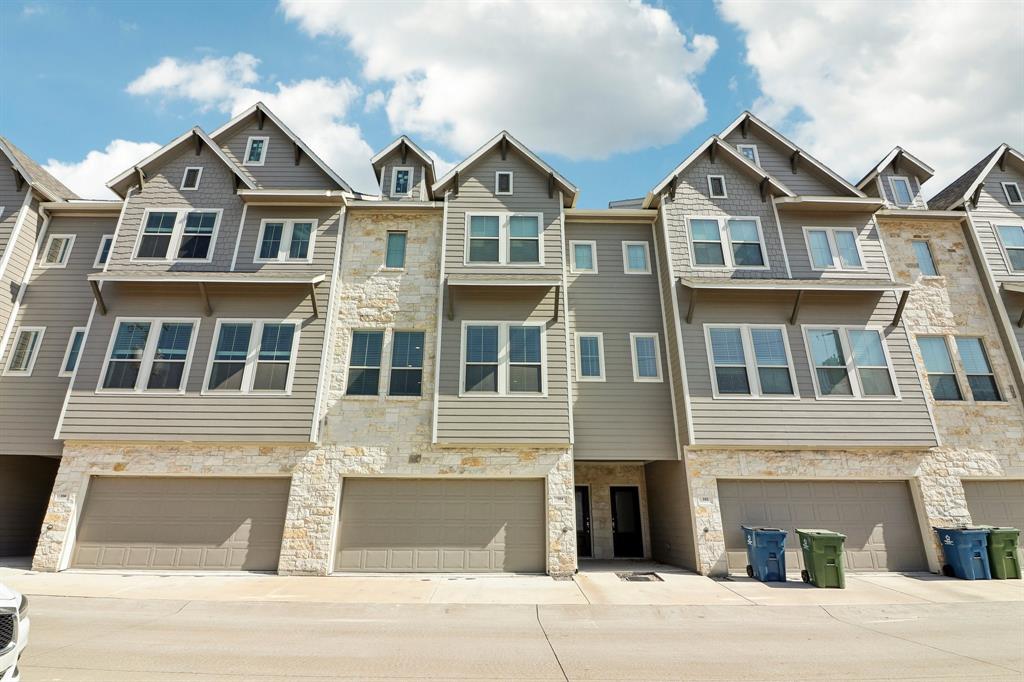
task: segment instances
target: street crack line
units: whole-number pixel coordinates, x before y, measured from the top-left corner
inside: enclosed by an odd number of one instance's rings
[[[535,614],[537,622],[553,656],[560,669],[563,678],[565,682],[569,682],[569,679],[560,659],[541,620],[539,612],[539,603],[535,607]]]

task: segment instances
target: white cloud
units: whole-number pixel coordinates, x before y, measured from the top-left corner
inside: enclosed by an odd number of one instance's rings
[[[367,95],[365,99],[364,110],[365,113],[371,113],[380,109],[386,104],[387,97],[386,93],[380,90],[375,90]]]
[[[603,158],[611,154],[673,142],[705,118],[706,108],[694,81],[718,46],[712,36],[698,35],[688,40],[666,11],[638,3],[470,3],[457,6],[404,2],[398,12],[392,3],[329,3],[282,0],[283,13],[311,34],[341,37],[362,61],[365,78],[387,84],[387,114],[394,131],[420,135],[466,155],[504,127],[539,151],[556,152],[574,159]]]
[[[105,186],[106,182],[159,149],[162,145],[152,142],[134,142],[115,138],[103,151],[92,150],[80,161],[62,161],[49,158],[44,168],[80,196],[87,199],[108,199],[117,197]]]
[[[1013,2],[977,2],[941,3],[919,0],[877,5],[846,2],[798,2],[754,4],[740,0],[719,0],[720,13],[746,33],[747,60],[759,79],[762,95],[755,108],[771,123],[779,126],[818,157],[854,181],[898,143],[938,170],[926,188],[933,194],[1004,141],[1019,147],[1024,142],[1024,42],[1021,38],[1022,4]]]
[[[195,103],[204,111],[214,109],[229,115],[240,113],[258,101],[262,101],[328,164],[357,189],[371,190],[377,185],[368,161],[373,151],[363,138],[359,127],[347,120],[350,109],[360,96],[360,89],[348,79],[333,80],[325,78],[309,79],[286,83],[277,82],[272,89],[261,89],[258,68],[260,61],[251,54],[238,53],[230,57],[206,57],[198,61],[188,61],[166,57],[129,84],[126,89],[130,94],[157,97],[163,100],[187,100]]]

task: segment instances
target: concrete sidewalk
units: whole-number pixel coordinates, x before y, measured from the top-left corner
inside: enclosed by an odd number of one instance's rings
[[[650,563],[597,564],[580,572],[573,581],[556,581],[546,576],[502,575],[338,575],[327,577],[299,577],[253,574],[121,573],[71,570],[60,573],[38,573],[18,568],[0,568],[0,581],[26,594],[75,597],[226,602],[285,602],[365,604],[453,604],[705,606],[726,605],[807,606],[989,602],[1024,602],[1024,581],[964,581],[927,574],[850,574],[845,590],[818,589],[802,583],[794,574],[787,583],[761,583],[743,576],[717,581],[672,567]],[[617,575],[618,569],[656,572],[660,582],[626,582]]]

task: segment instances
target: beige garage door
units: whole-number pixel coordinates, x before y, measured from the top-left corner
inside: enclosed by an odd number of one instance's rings
[[[787,570],[803,568],[794,528],[823,528],[846,534],[845,565],[847,571],[928,571],[928,566],[908,484],[901,482],[719,480],[719,491],[730,571],[743,572],[747,563],[744,537],[739,525],[759,525],[783,528],[790,531],[787,541]]]
[[[971,481],[962,481],[970,514],[975,524],[1002,526],[1010,526],[1024,530],[1024,480],[984,481]]]
[[[89,482],[71,565],[80,568],[243,570],[270,571],[277,569],[290,484],[288,478],[196,478],[92,477]]]
[[[343,480],[337,556],[335,571],[403,572],[545,572],[544,480],[348,479]]]

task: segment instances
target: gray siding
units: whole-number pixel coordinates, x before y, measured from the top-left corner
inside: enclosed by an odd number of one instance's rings
[[[16,325],[46,327],[31,376],[0,376],[0,422],[4,435],[3,454],[61,455],[61,442],[54,439],[54,432],[70,379],[59,375],[73,327],[86,325],[94,298],[85,277],[94,270],[93,265],[102,235],[113,233],[116,217],[70,217],[58,216],[52,218],[48,228],[49,234],[76,234],[76,239],[66,268],[34,268],[18,314]],[[13,348],[13,334],[7,346]]]
[[[748,135],[745,139],[738,128],[724,139],[731,144],[756,144],[761,167],[798,195],[829,196],[839,194],[845,196],[849,195],[848,190],[842,189],[838,183],[804,159],[798,163],[797,172],[793,173],[790,160],[792,153],[789,149],[759,132],[752,125],[748,131]]]
[[[26,210],[20,229],[13,241],[7,245],[10,252],[6,267],[0,277],[0,336],[4,329],[10,323],[16,299],[31,260],[43,221],[39,214],[39,202],[34,197]],[[22,207],[20,202],[14,211],[16,217]],[[0,349],[1,355],[4,349]]]
[[[300,157],[299,164],[295,165],[295,143],[267,117],[261,131],[254,115],[245,122],[231,130],[224,131],[216,141],[228,157],[235,161],[258,187],[272,189],[338,189],[337,184],[304,153]],[[242,164],[249,136],[269,137],[265,161],[262,166],[247,166]]]
[[[693,539],[693,525],[685,462],[653,462],[645,465],[646,496],[650,521],[650,543],[652,560],[683,567],[694,571],[698,570]]]
[[[682,359],[679,355],[679,338],[673,299],[675,281],[669,267],[669,256],[666,252],[663,236],[664,228],[661,214],[654,226],[654,238],[656,261],[659,266],[658,275],[660,282],[660,294],[662,306],[666,320],[665,346],[667,350],[666,359],[667,376],[672,383],[676,406],[676,427],[680,445],[690,445],[687,412],[689,397],[684,387]]]
[[[492,287],[454,287],[454,320],[443,319],[440,346],[441,355],[437,419],[438,441],[444,443],[568,444],[569,436],[567,350],[565,346],[564,313],[554,322],[556,290],[543,287],[496,286]],[[463,321],[546,321],[547,396],[493,396],[470,394],[460,398],[461,326]]]
[[[324,207],[284,206],[280,207],[250,206],[247,211],[239,246],[235,270],[239,272],[256,272],[286,276],[313,276],[319,274],[328,274],[328,281],[332,271],[341,220],[341,207]],[[258,241],[262,220],[293,220],[317,220],[316,234],[313,244],[313,256],[311,263],[291,262],[257,263],[253,261],[258,251]]]
[[[866,187],[864,191],[871,196],[878,196],[877,183],[881,185],[883,193],[883,198],[895,206],[899,205],[890,185],[890,178],[894,176],[906,177],[910,184],[913,200],[910,206],[904,208],[926,209],[927,205],[922,194],[921,184],[917,176],[909,172],[894,172],[890,164],[879,176]]]
[[[671,396],[665,362],[667,356],[657,275],[623,274],[622,241],[647,241],[655,258],[650,225],[570,223],[567,227],[566,253],[572,240],[596,241],[597,274],[568,274],[568,287],[570,318],[571,371],[575,372],[576,334],[582,332],[599,332],[603,334],[605,382],[574,381],[574,458],[581,460],[642,460],[677,459]],[[634,382],[629,337],[631,332],[657,333],[661,343],[662,372],[667,379],[660,383]]]
[[[880,239],[877,227],[870,213],[828,213],[790,212],[781,207],[779,214],[793,278],[802,279],[843,279],[863,277],[875,279],[881,278],[890,279],[890,274],[886,262],[883,244]],[[804,226],[809,227],[843,227],[856,228],[858,235],[858,241],[865,270],[817,271],[811,268],[810,256],[804,236]]]
[[[21,190],[17,190],[13,171],[13,167],[5,155],[0,154],[0,207],[4,207],[0,213],[0,256],[1,258],[8,244],[28,187],[27,182]]]
[[[889,327],[897,304],[895,295],[811,293],[805,296],[797,326],[786,326],[801,399],[714,399],[703,327],[704,323],[750,323],[783,324],[791,314],[795,293],[763,293],[753,300],[746,292],[701,293],[692,324],[682,327],[696,444],[765,447],[811,446],[847,447],[860,446],[934,446],[937,442],[904,326]],[[869,325],[881,327],[901,392],[901,400],[816,400],[801,324]],[[689,303],[686,289],[681,290],[681,307]]]
[[[426,166],[419,156],[410,151],[407,152],[406,162],[402,164],[400,152],[396,149],[382,160],[380,186],[381,195],[384,199],[398,201],[427,201],[429,196],[425,181]],[[396,167],[412,167],[413,173],[411,192],[409,196],[391,196],[392,169]]]
[[[560,207],[559,195],[556,189],[553,197],[548,197],[548,179],[511,147],[506,160],[502,161],[498,149],[493,149],[471,166],[460,173],[460,187],[457,195],[449,196],[447,234],[445,249],[445,268],[447,273],[484,273],[513,272],[523,274],[549,274],[560,275],[562,270]],[[465,265],[466,233],[466,212],[542,212],[544,266],[509,266]],[[513,186],[514,195],[494,195],[495,172],[499,170],[511,170],[514,174]]]
[[[1001,185],[1002,182],[1017,182],[1024,192],[1024,175],[1013,168],[1008,161],[1005,171],[1000,171],[996,164],[984,181],[977,208],[971,210],[971,217],[976,229],[987,263],[998,283],[1009,282],[1020,283],[1024,282],[1024,272],[1012,272],[1009,267],[994,226],[1005,220],[1011,224],[1024,222],[1024,206],[1008,204]]]

